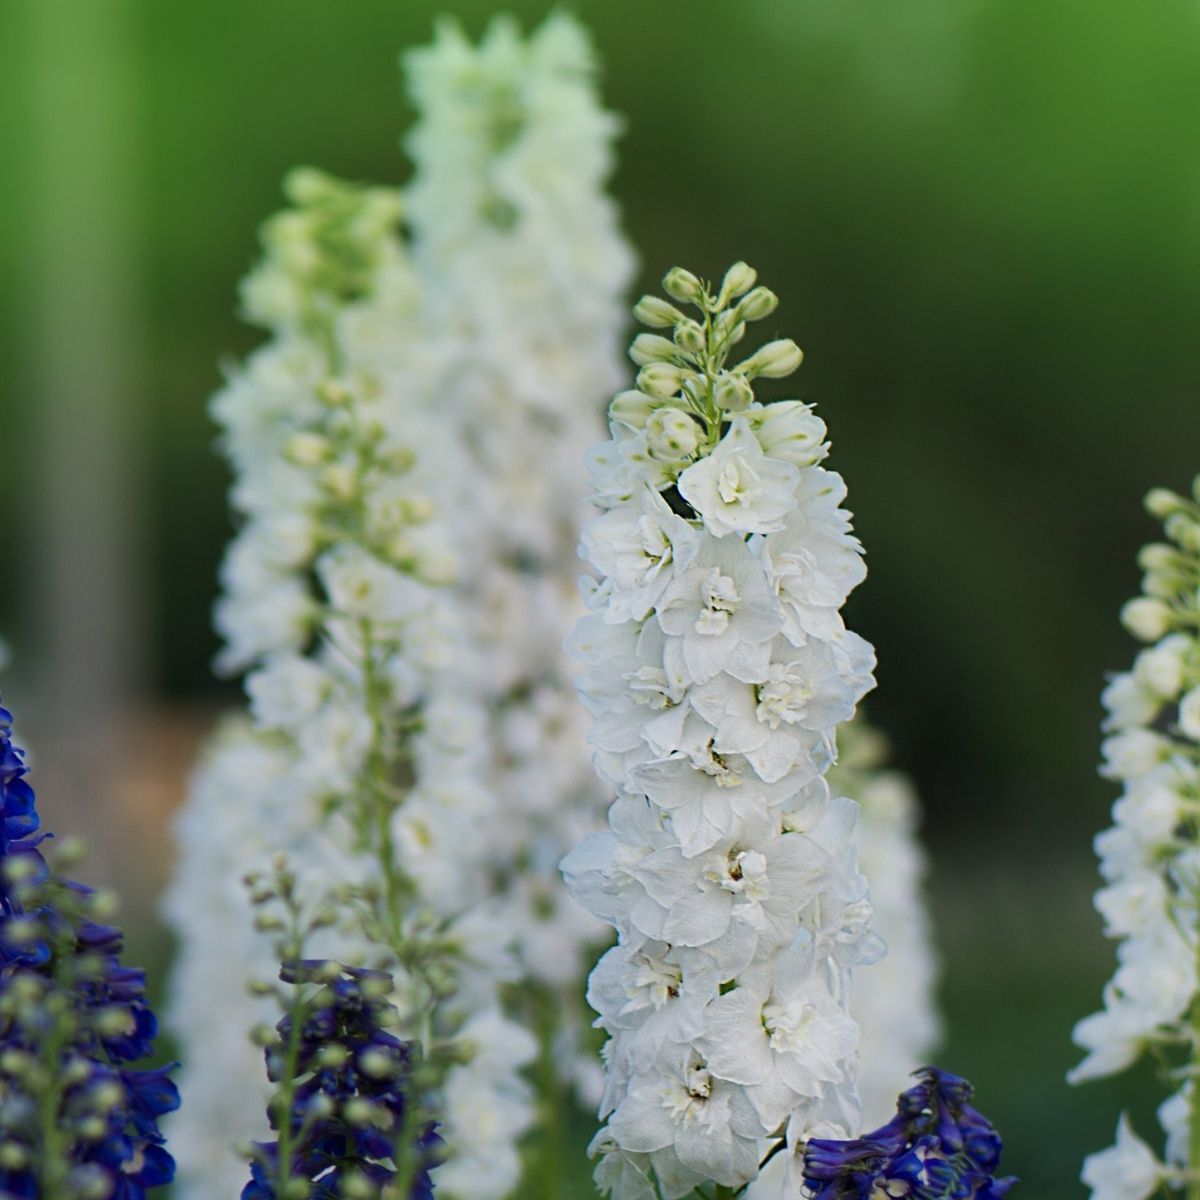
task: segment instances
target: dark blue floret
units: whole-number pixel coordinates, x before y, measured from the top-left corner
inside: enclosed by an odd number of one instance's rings
[[[300,1021],[290,1125],[291,1147],[288,1177],[308,1181],[312,1200],[339,1200],[342,1181],[349,1175],[365,1179],[379,1193],[396,1178],[395,1157],[408,1151],[412,1164],[408,1200],[433,1200],[430,1170],[439,1160],[442,1143],[433,1123],[419,1118],[411,1091],[413,1046],[386,1031],[395,1010],[385,998],[393,984],[388,973],[340,966],[320,960],[285,963],[279,975],[284,982],[310,990],[310,999],[299,1006]],[[278,1200],[279,1139],[256,1145],[250,1180],[242,1191],[242,1200]],[[266,1050],[267,1073],[272,1082],[283,1083],[288,1067],[287,1049],[296,1034],[296,1020],[290,1012],[277,1025],[278,1040]],[[372,1102],[384,1119],[374,1123],[355,1123],[346,1112],[348,1101]],[[270,1124],[278,1133],[282,1123],[274,1112]],[[330,1047],[343,1051],[331,1060]]]
[[[174,1161],[165,1148],[157,1119],[178,1107],[180,1097],[167,1067],[138,1071],[130,1065],[152,1053],[157,1023],[146,998],[144,972],[121,965],[122,935],[118,929],[87,919],[95,897],[91,889],[53,874],[40,852],[44,839],[22,751],[12,744],[10,711],[0,708],[0,1051],[13,1052],[0,1069],[0,1122],[11,1153],[8,1167],[0,1167],[0,1195],[37,1198],[42,1194],[41,1173],[54,1167],[68,1194],[105,1196],[112,1200],[141,1200],[174,1177]],[[56,1089],[33,1094],[38,1072],[22,1071],[21,1059],[55,1075]],[[42,1111],[52,1112],[61,1154],[50,1157],[42,1140],[46,1128]],[[44,1109],[45,1096],[53,1097],[54,1107]]]
[[[916,1071],[918,1082],[898,1098],[896,1116],[881,1128],[852,1140],[811,1139],[804,1152],[804,1182],[816,1200],[866,1200],[879,1194],[904,1196],[906,1200],[1001,1200],[1016,1181],[1013,1177],[994,1178],[1003,1144],[995,1128],[969,1103],[973,1090],[967,1081],[933,1066]]]

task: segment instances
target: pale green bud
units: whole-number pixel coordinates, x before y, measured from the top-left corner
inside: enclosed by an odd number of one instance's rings
[[[757,351],[749,358],[736,366],[734,370],[751,378],[762,376],[770,378],[781,378],[791,374],[800,366],[803,358],[802,350],[790,339],[780,339],[766,344]]]
[[[254,928],[260,933],[270,933],[282,931],[284,927],[283,921],[277,914],[269,913],[258,913],[254,920]]]
[[[75,1127],[79,1137],[84,1141],[95,1141],[104,1137],[107,1129],[108,1123],[104,1117],[97,1115],[93,1115],[80,1120]]]
[[[688,353],[697,353],[704,349],[706,340],[703,328],[694,320],[685,318],[676,325],[674,332],[674,342],[679,348]]]
[[[1167,517],[1164,523],[1164,528],[1167,535],[1185,550],[1195,553],[1200,551],[1200,524],[1185,511],[1177,511]]]
[[[654,362],[673,362],[679,351],[674,342],[660,335],[641,333],[634,338],[629,350],[629,356],[637,364],[642,365]]]
[[[723,279],[720,295],[722,303],[742,295],[750,290],[754,285],[757,279],[757,272],[743,261],[739,261],[728,269]]]
[[[308,1181],[295,1177],[283,1183],[283,1195],[280,1200],[308,1200],[311,1194],[311,1189]]]
[[[1178,566],[1179,560],[1178,552],[1171,546],[1161,543],[1151,543],[1142,547],[1137,556],[1138,565],[1145,571],[1160,571],[1171,570]]]
[[[739,319],[745,321],[753,321],[763,319],[775,311],[779,303],[778,298],[771,290],[765,287],[757,287],[742,299],[736,310]]]
[[[336,1068],[343,1066],[349,1057],[349,1051],[341,1044],[335,1043],[323,1046],[318,1053],[318,1060],[322,1066]]]
[[[663,461],[678,462],[691,458],[696,452],[702,442],[702,430],[696,421],[687,413],[673,407],[664,407],[655,412],[646,425],[647,447],[653,456]]]
[[[30,856],[22,855],[10,857],[3,865],[3,872],[6,879],[12,886],[17,886],[30,880],[36,875],[39,868],[37,863]]]
[[[744,376],[730,372],[723,372],[717,379],[714,391],[714,395],[717,406],[724,411],[735,412],[745,411],[754,401],[754,393],[751,384]]]
[[[331,408],[337,408],[346,406],[351,402],[353,395],[349,387],[340,381],[332,379],[328,379],[321,382],[317,388],[318,399],[324,404]]]
[[[97,1033],[104,1037],[115,1037],[129,1032],[134,1026],[132,1013],[128,1008],[118,1005],[103,1006],[94,1012],[92,1019],[92,1024]]]
[[[609,405],[609,415],[611,419],[624,425],[631,429],[638,430],[644,427],[651,414],[660,406],[661,400],[638,390],[630,390],[619,393]],[[654,369],[647,366],[644,371]]]
[[[264,1022],[258,1022],[251,1028],[249,1036],[252,1043],[262,1049],[277,1043],[277,1034],[275,1028]]]
[[[96,891],[91,899],[90,917],[102,923],[112,919],[118,913],[120,905],[119,898],[114,889],[104,888]]]
[[[1157,518],[1164,519],[1171,514],[1180,510],[1186,510],[1188,503],[1186,499],[1177,493],[1165,488],[1154,488],[1146,495],[1144,503],[1148,512]]]
[[[396,1073],[396,1063],[392,1056],[377,1048],[373,1048],[363,1052],[359,1057],[358,1062],[360,1070],[369,1077],[375,1079],[385,1079]]]
[[[348,502],[354,499],[358,490],[358,479],[353,467],[346,463],[332,463],[322,471],[319,480],[322,487],[337,499],[343,502]]]
[[[376,1105],[367,1100],[360,1097],[351,1097],[342,1106],[343,1115],[349,1124],[365,1127],[377,1122],[380,1115]]]
[[[704,297],[704,288],[698,277],[685,269],[675,266],[663,277],[663,286],[667,294],[680,301],[697,305],[702,304]]]
[[[87,849],[86,842],[82,838],[75,836],[69,836],[56,843],[53,852],[55,866],[65,870],[76,866],[86,857]]]
[[[287,440],[284,447],[285,458],[294,465],[309,468],[322,464],[331,456],[332,449],[327,439],[321,435],[310,431],[303,431],[292,434]]]
[[[289,170],[284,180],[283,189],[285,194],[291,202],[300,206],[310,206],[327,199],[336,194],[336,183],[324,172],[311,166],[299,166]]]
[[[111,1112],[121,1105],[125,1099],[125,1090],[122,1085],[113,1080],[106,1080],[88,1091],[88,1098],[100,1112]]]
[[[682,387],[683,373],[679,368],[667,363],[649,363],[638,372],[637,383],[639,390],[656,399],[667,400],[675,396]]]
[[[348,1200],[372,1200],[379,1195],[378,1188],[364,1175],[360,1172],[343,1172],[341,1179],[339,1191],[341,1196]]]
[[[0,1168],[12,1171],[20,1170],[27,1164],[28,1160],[27,1152],[18,1142],[7,1140],[0,1141]]]
[[[1123,607],[1120,614],[1122,623],[1132,635],[1145,642],[1155,642],[1165,635],[1172,623],[1172,612],[1168,605],[1160,599],[1148,597],[1140,597],[1127,602]]]
[[[667,301],[652,295],[644,295],[633,308],[634,317],[641,323],[653,328],[664,328],[672,326],[683,319],[683,314]]]

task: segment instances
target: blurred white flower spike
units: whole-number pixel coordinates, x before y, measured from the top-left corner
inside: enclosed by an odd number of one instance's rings
[[[1166,1185],[1195,1195],[1200,1182],[1200,1098],[1193,1081],[1200,1064],[1200,1002],[1197,952],[1200,917],[1200,828],[1197,817],[1200,783],[1200,480],[1196,479],[1191,499],[1157,488],[1145,498],[1148,511],[1163,522],[1167,541],[1145,545],[1138,558],[1144,572],[1142,595],[1126,604],[1121,615],[1127,631],[1148,646],[1137,655],[1131,671],[1114,675],[1101,697],[1106,711],[1102,774],[1123,788],[1113,810],[1114,824],[1095,839],[1104,885],[1094,898],[1109,936],[1120,939],[1117,970],[1103,991],[1104,1009],[1078,1022],[1073,1038],[1087,1055],[1068,1077],[1077,1083],[1122,1072],[1147,1054],[1157,1059],[1160,1075],[1178,1088],[1158,1109],[1166,1145],[1160,1158],[1134,1131],[1126,1115],[1120,1117],[1115,1145],[1086,1159],[1082,1177],[1095,1200],[1143,1200]]]
[[[861,808],[858,828],[860,867],[869,882],[875,929],[888,946],[886,956],[869,970],[856,973],[851,1010],[861,1029],[859,1088],[865,1129],[882,1125],[893,1113],[896,1093],[916,1070],[931,1061],[942,1031],[935,995],[938,965],[924,889],[927,863],[917,830],[921,806],[910,780],[900,772],[884,766],[888,748],[884,737],[861,716],[838,730],[838,762],[829,774],[830,788],[857,801]]]
[[[443,508],[461,516],[457,535],[471,565],[459,584],[480,651],[468,665],[489,715],[491,754],[487,781],[497,797],[489,864],[523,970],[552,1001],[541,1008],[560,1017],[553,1059],[565,1077],[577,1075],[582,1061],[595,1077],[594,1056],[572,1051],[585,1020],[582,986],[594,945],[608,931],[569,900],[556,867],[562,854],[603,821],[604,797],[589,763],[585,713],[573,692],[574,669],[561,645],[579,613],[576,546],[587,508],[581,456],[602,434],[602,412],[624,369],[622,340],[633,261],[604,188],[612,169],[617,121],[599,105],[592,50],[579,23],[559,13],[524,40],[510,19],[495,19],[477,48],[450,22],[440,25],[434,46],[409,53],[406,62],[412,97],[422,115],[406,141],[417,170],[406,201],[415,259],[429,283],[428,301],[442,335],[454,344],[455,375],[432,401],[468,457],[470,470],[444,480]]]
[[[589,609],[571,637],[572,651],[588,666],[579,687],[592,715],[596,770],[616,791],[607,831],[587,836],[562,864],[578,902],[617,931],[618,941],[590,976],[589,998],[608,1036],[603,1125],[593,1144],[599,1186],[619,1200],[681,1197],[708,1181],[724,1196],[754,1181],[765,1158],[777,1161],[779,1194],[800,1194],[799,1149],[809,1136],[847,1137],[860,1129],[855,1083],[858,1030],[849,1010],[849,970],[881,954],[856,856],[856,804],[831,794],[824,775],[834,761],[836,731],[872,684],[873,648],[845,627],[838,610],[865,572],[838,476],[821,465],[828,452],[824,423],[801,401],[758,402],[753,380],[786,376],[800,364],[800,351],[791,340],[774,341],[739,361],[735,353],[750,320],[768,317],[778,301],[740,262],[716,289],[677,267],[663,281],[670,300],[647,296],[634,311],[658,333],[639,333],[629,352],[639,369],[636,389],[618,394],[610,408],[611,439],[590,454],[596,502],[605,511],[585,528],[582,549],[598,575],[583,584]]]
[[[577,457],[619,369],[620,297],[632,265],[604,191],[616,123],[597,104],[589,45],[575,22],[557,15],[525,41],[502,19],[475,48],[450,25],[407,63],[420,116],[410,141],[418,172],[409,192],[349,185],[308,169],[288,177],[290,208],[265,226],[266,257],[242,289],[246,313],[273,336],[236,371],[212,405],[235,476],[230,501],[243,522],[225,560],[217,619],[225,671],[247,671],[248,715],[228,722],[206,753],[178,826],[182,860],[165,906],[180,942],[171,1016],[185,1059],[186,1119],[173,1130],[184,1198],[236,1193],[246,1169],[229,1148],[261,1128],[261,1060],[245,1035],[271,1008],[243,994],[248,981],[271,972],[270,939],[257,932],[240,879],[284,850],[314,904],[348,886],[375,898],[372,920],[346,918],[312,953],[396,970],[405,1035],[452,1056],[439,1114],[448,1160],[434,1172],[439,1195],[499,1200],[520,1178],[516,1144],[533,1117],[521,1069],[536,1052],[533,1037],[501,1011],[497,988],[525,972],[565,988],[582,976],[581,946],[604,928],[561,899],[556,859],[601,818],[559,644],[579,604],[563,580],[582,513]],[[408,972],[403,958],[436,947]]]

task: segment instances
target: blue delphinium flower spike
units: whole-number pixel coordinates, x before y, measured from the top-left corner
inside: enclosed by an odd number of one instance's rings
[[[120,965],[121,931],[94,918],[103,917],[107,898],[57,873],[72,855],[66,846],[55,856],[42,856],[44,841],[22,751],[12,744],[12,714],[0,707],[0,1196],[60,1200],[139,1200],[174,1177],[174,1164],[158,1128],[158,1118],[179,1105],[169,1067],[137,1071],[130,1065],[151,1054],[158,1025],[146,999],[144,972]]]
[[[266,1047],[267,1074],[287,1099],[286,1116],[273,1104],[271,1121],[277,1140],[256,1145],[250,1180],[242,1191],[242,1200],[285,1200],[279,1180],[302,1180],[309,1187],[302,1194],[314,1200],[341,1200],[344,1196],[380,1197],[387,1186],[400,1187],[397,1200],[433,1200],[430,1169],[438,1161],[441,1142],[434,1125],[420,1117],[412,1092],[414,1046],[386,1031],[399,1015],[387,998],[394,986],[387,972],[351,968],[318,959],[285,962],[279,978],[301,991]],[[281,1156],[290,1164],[280,1171]]]
[[[898,1098],[896,1115],[881,1128],[849,1141],[811,1139],[804,1153],[804,1181],[815,1200],[871,1200],[876,1197],[904,1196],[907,1200],[1000,1200],[1016,1182],[1013,1177],[995,1178],[1003,1145],[995,1128],[970,1103],[972,1088],[966,1080],[931,1066],[915,1072],[919,1082]]]

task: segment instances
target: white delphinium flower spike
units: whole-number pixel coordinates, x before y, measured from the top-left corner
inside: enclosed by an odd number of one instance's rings
[[[244,521],[225,561],[218,617],[226,669],[246,670],[250,717],[219,735],[196,780],[180,824],[183,863],[166,905],[181,942],[171,1019],[188,1063],[182,1085],[193,1113],[176,1130],[184,1196],[234,1195],[245,1169],[227,1148],[257,1133],[262,1091],[246,1031],[264,1015],[252,1000],[237,1001],[251,979],[274,975],[269,931],[253,932],[249,901],[237,892],[241,877],[286,851],[307,903],[344,895],[343,918],[310,947],[315,956],[396,972],[403,1035],[419,1043],[428,1062],[444,1064],[438,1116],[450,1165],[489,1149],[488,1171],[471,1188],[439,1187],[446,1196],[501,1197],[518,1181],[515,1141],[530,1119],[527,1088],[517,1073],[534,1051],[532,1037],[501,1014],[497,987],[516,974],[503,924],[487,905],[486,835],[494,802],[482,781],[487,759],[485,719],[467,666],[474,652],[452,588],[459,572],[454,538],[433,501],[442,477],[466,471],[449,430],[410,400],[431,390],[448,363],[433,330],[423,322],[422,291],[397,234],[399,197],[302,170],[288,180],[293,207],[266,226],[267,259],[244,290],[249,314],[274,334],[213,402],[236,475],[231,499]],[[481,1103],[504,1112],[502,1126],[481,1139],[475,1118]],[[387,326],[388,354],[369,354],[367,331]]]
[[[1164,522],[1166,541],[1145,546],[1138,559],[1144,571],[1142,594],[1123,608],[1122,623],[1147,647],[1138,654],[1131,671],[1113,676],[1101,697],[1106,711],[1102,775],[1119,782],[1123,790],[1113,809],[1114,825],[1095,839],[1104,885],[1094,898],[1109,936],[1120,939],[1117,970],[1103,991],[1104,1009],[1077,1023],[1073,1038],[1087,1055],[1068,1077],[1076,1083],[1117,1073],[1152,1053],[1178,1089],[1158,1110],[1166,1141],[1161,1161],[1122,1116],[1115,1146],[1086,1159],[1082,1177],[1096,1200],[1143,1200],[1165,1183],[1187,1190],[1188,1199],[1200,1195],[1200,1099],[1193,1080],[1200,1063],[1200,1001],[1197,960],[1200,926],[1200,478],[1190,499],[1156,488],[1145,499],[1149,512]]]
[[[606,832],[589,835],[562,863],[578,901],[617,930],[618,941],[592,973],[588,997],[608,1035],[604,1126],[593,1145],[599,1186],[618,1198],[683,1196],[706,1180],[725,1190],[745,1187],[773,1151],[793,1151],[814,1133],[844,1136],[859,1129],[854,1066],[859,1032],[849,1012],[849,969],[879,954],[855,847],[856,804],[830,795],[824,776],[835,756],[835,733],[872,684],[873,649],[843,626],[839,609],[863,573],[840,478],[821,465],[828,451],[823,422],[801,401],[758,402],[753,381],[789,375],[801,360],[793,341],[773,341],[739,361],[734,353],[750,322],[773,313],[777,299],[739,262],[716,290],[677,267],[663,281],[671,301],[646,296],[634,310],[642,322],[665,332],[638,334],[629,353],[640,368],[636,389],[619,394],[610,405],[611,440],[590,454],[597,503],[606,511],[585,528],[582,548],[599,577],[584,582],[589,614],[571,636],[572,649],[588,667],[579,688],[592,713],[596,768],[617,791]]]
[[[613,169],[617,122],[598,100],[594,54],[580,23],[559,12],[524,39],[510,18],[496,18],[476,46],[451,21],[440,24],[434,44],[405,55],[410,90],[421,115],[407,140],[416,172],[405,198],[415,261],[424,271],[442,334],[457,342],[451,386],[430,396],[469,454],[472,469],[461,478],[446,477],[441,507],[462,512],[460,536],[472,563],[460,586],[481,644],[477,686],[489,709],[493,753],[487,779],[499,799],[490,862],[525,973],[549,989],[549,1009],[560,1018],[554,1060],[565,1075],[578,1068],[580,1056],[569,1053],[570,1018],[583,1025],[582,986],[592,945],[608,932],[569,899],[556,866],[564,853],[603,820],[604,797],[591,767],[586,741],[586,714],[576,699],[562,641],[579,614],[576,546],[586,510],[582,453],[602,436],[602,410],[624,372],[622,339],[633,260],[604,187]]]
[[[838,730],[838,761],[829,774],[830,789],[858,801],[861,810],[858,825],[859,865],[868,882],[875,929],[887,945],[887,953],[879,963],[855,975],[851,1012],[861,1028],[859,1087],[864,1129],[880,1127],[894,1112],[895,1096],[915,1070],[930,1061],[940,1037],[941,1024],[935,998],[937,959],[932,942],[931,921],[924,894],[926,856],[917,833],[920,805],[910,779],[898,771],[885,768],[887,740],[861,716]]]

